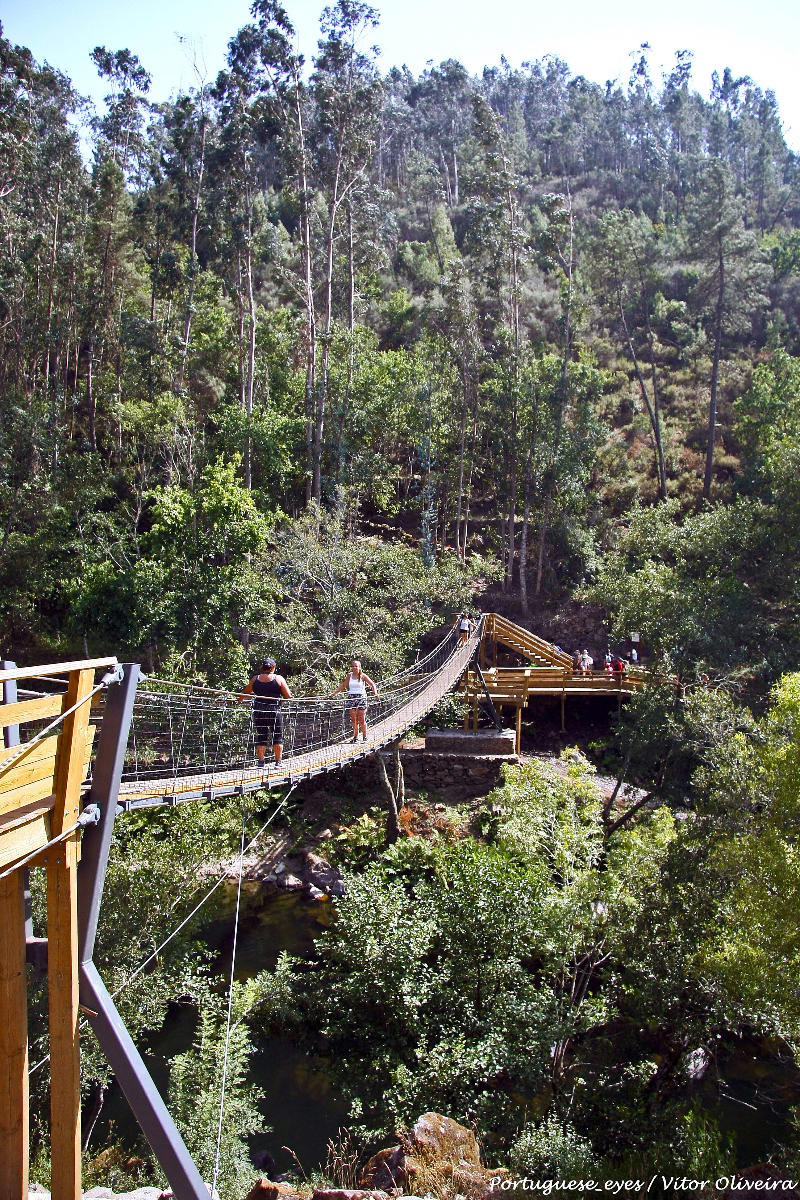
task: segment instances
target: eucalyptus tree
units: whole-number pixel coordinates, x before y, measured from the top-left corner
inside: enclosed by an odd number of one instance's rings
[[[473,96],[474,135],[479,146],[479,175],[471,206],[472,224],[470,234],[473,250],[481,247],[487,267],[487,283],[491,298],[496,367],[493,373],[493,385],[501,401],[497,408],[506,410],[499,422],[500,442],[507,462],[505,506],[505,536],[503,540],[504,588],[511,587],[516,549],[515,523],[518,480],[521,331],[521,294],[527,246],[526,229],[521,210],[519,196],[520,181],[510,149],[496,113],[480,93]]]
[[[628,86],[627,125],[632,154],[632,175],[650,188],[650,199],[656,206],[662,207],[666,174],[666,157],[661,127],[662,114],[655,100],[648,59],[650,48],[647,43],[643,43],[635,55]]]
[[[755,315],[766,307],[767,299],[764,291],[772,274],[754,235],[745,228],[742,201],[735,197],[729,171],[721,159],[710,160],[702,176],[700,190],[689,213],[689,250],[699,270],[694,299],[701,319],[713,346],[703,496],[709,498],[712,484],[721,355],[725,338],[742,333],[750,326]]]
[[[461,201],[459,161],[463,144],[470,132],[470,103],[474,85],[464,67],[457,60],[449,59],[437,66],[426,70],[411,88],[409,101],[420,124],[431,161],[436,163],[448,207],[457,207]]]
[[[561,362],[560,385],[555,415],[553,448],[544,481],[535,591],[537,595],[541,592],[545,551],[550,523],[554,493],[557,486],[558,465],[564,428],[568,417],[571,397],[569,373],[573,350],[576,272],[575,219],[569,179],[565,179],[563,192],[546,194],[539,203],[535,219],[533,242],[538,263],[548,275],[554,276],[558,286],[561,314]]]
[[[358,43],[380,22],[377,11],[361,0],[337,0],[336,4],[324,10],[321,20],[323,38],[320,42],[310,86],[315,107],[314,140],[316,180],[323,195],[326,210],[322,275],[322,351],[315,403],[312,463],[312,497],[319,502],[322,497],[322,474],[329,371],[333,320],[335,254],[342,220],[372,162],[380,123],[383,89],[376,65],[377,46],[364,53]]]
[[[667,497],[666,476],[661,417],[661,383],[657,357],[657,335],[655,329],[655,309],[658,302],[665,303],[662,292],[664,285],[661,243],[650,220],[644,215],[638,216],[628,209],[607,213],[598,223],[591,259],[596,293],[618,327],[629,353],[639,389],[651,427],[658,482],[658,495],[663,502]]]
[[[0,232],[4,247],[0,272],[0,380],[6,405],[14,405],[18,396],[23,402],[25,421],[18,423],[6,412],[7,429],[27,427],[25,450],[18,448],[35,478],[49,455],[52,468],[58,466],[70,367],[74,365],[77,344],[76,289],[80,268],[86,178],[71,117],[80,103],[67,78],[47,66],[38,68],[28,53],[0,38]]]
[[[144,116],[151,79],[136,55],[125,49],[112,52],[98,45],[91,55],[101,77],[109,80],[112,89],[106,98],[106,113],[95,120],[96,141],[87,232],[87,270],[85,282],[86,391],[86,412],[89,444],[92,450],[98,449],[96,374],[106,369],[113,371],[116,380],[117,406],[121,405],[121,387],[123,366],[120,330],[124,288],[125,260],[129,242],[130,197],[127,189],[128,183],[139,180],[146,151],[143,133]]]
[[[198,231],[204,199],[204,187],[210,137],[213,131],[210,90],[203,81],[194,93],[181,95],[165,114],[168,137],[164,155],[164,173],[175,190],[176,223],[188,242],[188,258],[185,270],[186,279],[184,312],[180,342],[180,354],[175,386],[178,393],[183,391],[195,306],[195,289],[200,267],[198,256]]]
[[[230,43],[227,59],[228,69],[220,73],[214,89],[219,111],[220,135],[211,166],[217,196],[226,220],[230,246],[225,256],[230,285],[236,300],[238,331],[238,366],[240,407],[245,416],[246,431],[243,449],[245,483],[249,489],[252,485],[252,442],[250,426],[253,417],[256,383],[256,349],[257,321],[255,276],[258,238],[262,231],[265,217],[262,191],[257,171],[256,150],[269,137],[269,116],[263,103],[260,57],[261,35],[256,25],[242,27]]]
[[[442,283],[443,306],[439,311],[437,320],[458,369],[460,384],[460,399],[458,421],[457,481],[457,500],[455,524],[455,542],[457,553],[462,557],[466,555],[474,478],[477,465],[481,403],[480,373],[483,356],[477,310],[471,282],[466,264],[459,256],[453,260]]]
[[[693,54],[688,50],[676,51],[675,63],[672,70],[665,76],[659,101],[664,117],[664,136],[666,141],[668,176],[667,198],[671,197],[676,217],[680,218],[684,211],[686,200],[694,185],[703,147],[705,104],[697,93],[690,90]]]
[[[314,182],[308,132],[310,102],[303,72],[305,59],[295,50],[295,31],[282,5],[276,0],[254,0],[252,11],[260,40],[251,49],[257,52],[261,94],[271,118],[272,130],[281,151],[284,170],[291,180],[299,216],[300,267],[295,290],[301,298],[304,319],[306,455],[306,504],[312,497],[314,412],[317,365],[317,325],[314,278],[312,223]]]

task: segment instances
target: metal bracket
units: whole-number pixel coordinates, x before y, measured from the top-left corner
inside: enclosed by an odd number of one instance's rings
[[[118,664],[115,668],[105,673],[101,680],[101,686],[106,687],[112,684],[123,682],[125,676],[124,669],[122,664]]]

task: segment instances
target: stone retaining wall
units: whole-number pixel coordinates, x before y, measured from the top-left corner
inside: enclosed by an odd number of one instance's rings
[[[519,762],[515,754],[490,754],[448,753],[429,751],[421,744],[401,747],[401,754],[406,788],[412,791],[424,790],[435,800],[456,803],[486,795],[501,783],[501,769],[504,764]],[[310,801],[320,794],[346,795],[366,791],[378,791],[382,787],[375,756],[356,761],[351,766],[327,773],[322,785],[319,780],[311,780],[300,785],[299,796]],[[391,752],[383,751],[383,757],[388,767],[392,759]]]

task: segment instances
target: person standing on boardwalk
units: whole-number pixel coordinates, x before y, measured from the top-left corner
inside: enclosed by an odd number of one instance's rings
[[[275,764],[281,761],[283,750],[283,717],[281,709],[281,698],[290,698],[291,693],[284,677],[276,673],[276,661],[272,658],[267,658],[263,661],[261,672],[253,677],[237,699],[242,700],[249,694],[255,697],[253,708],[253,721],[256,744],[257,766],[264,767],[267,746],[272,743]]]
[[[332,697],[347,689],[350,701],[350,716],[353,732],[353,743],[358,742],[360,738],[367,739],[366,713],[367,709],[367,685],[372,688],[373,692],[377,697],[377,686],[363,671],[359,660],[352,660],[350,672],[331,696]]]

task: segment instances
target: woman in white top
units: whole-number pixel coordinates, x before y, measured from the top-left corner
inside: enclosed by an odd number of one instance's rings
[[[347,690],[350,698],[350,715],[353,731],[353,742],[358,742],[360,738],[367,739],[366,715],[367,703],[367,696],[366,689],[369,685],[377,696],[377,688],[375,684],[363,671],[359,660],[354,660],[351,664],[351,669],[340,685],[331,695],[334,696],[340,692]]]

